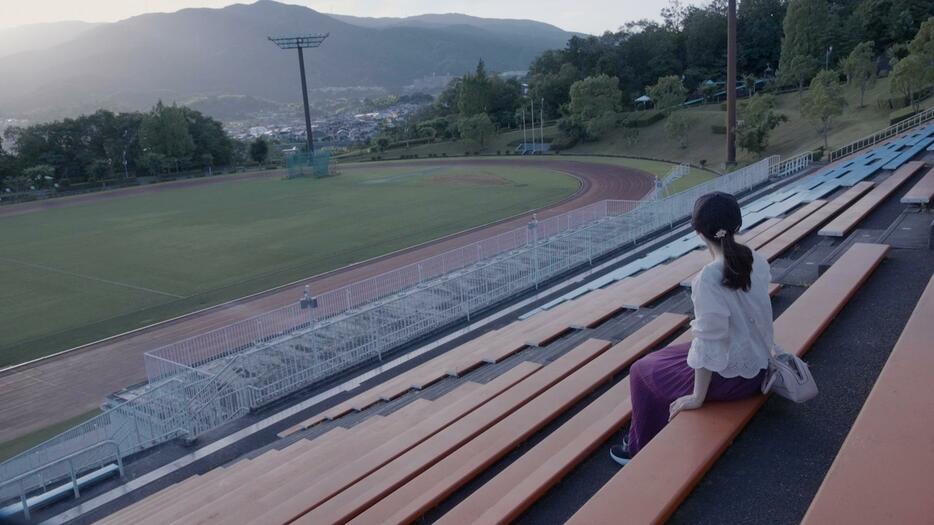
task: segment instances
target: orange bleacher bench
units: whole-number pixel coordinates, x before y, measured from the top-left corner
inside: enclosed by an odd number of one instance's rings
[[[929,204],[934,196],[934,167],[922,177],[922,179],[918,182],[902,197],[901,202],[907,204],[920,204],[925,205]]]
[[[934,414],[934,277],[932,277],[914,310],[803,520],[808,525],[839,523],[857,525],[934,523]]]
[[[590,362],[560,383],[549,389],[483,433],[439,461],[428,469],[369,508],[350,522],[357,525],[368,523],[377,524],[408,523],[420,516],[495,462],[588,394],[687,323],[687,316],[665,313],[645,325],[623,341]]]
[[[650,442],[567,522],[574,525],[619,524],[624,518],[627,523],[662,523],[669,517],[765,401],[764,395],[732,403],[710,403],[701,409],[680,414]],[[880,263],[888,250],[888,246],[856,243],[775,321],[775,338],[787,351],[803,355]]]
[[[349,518],[421,472],[439,459],[485,430],[564,378],[609,348],[610,344],[600,340],[589,340],[478,408],[425,439],[406,447],[387,461],[376,462],[366,454],[345,468],[349,474],[336,470],[323,480],[290,492],[284,499],[268,498],[268,512],[255,518],[260,523],[289,523],[294,520],[310,523],[330,523]]]

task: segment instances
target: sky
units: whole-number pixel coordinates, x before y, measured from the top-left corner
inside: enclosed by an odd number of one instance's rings
[[[304,5],[321,12],[371,17],[396,17],[430,13],[442,13],[455,12],[490,18],[526,18],[550,23],[566,30],[600,35],[606,30],[616,30],[627,22],[644,18],[658,19],[660,10],[668,4],[668,0],[382,0],[286,0],[286,3]],[[75,20],[91,22],[112,22],[148,12],[170,12],[189,7],[223,7],[237,2],[229,0],[0,0],[0,29],[28,24]],[[702,3],[696,0],[689,0],[681,3]],[[240,0],[247,3],[254,0]]]

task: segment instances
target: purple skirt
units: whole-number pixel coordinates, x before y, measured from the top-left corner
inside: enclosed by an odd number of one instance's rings
[[[630,455],[634,455],[668,424],[670,404],[677,399],[693,392],[695,371],[686,362],[691,343],[684,343],[656,351],[640,359],[631,366],[629,374],[632,405],[632,417],[629,435],[629,447]],[[705,401],[732,401],[746,398],[760,393],[764,370],[757,377],[749,379],[741,377],[724,378],[717,373],[713,373]]]

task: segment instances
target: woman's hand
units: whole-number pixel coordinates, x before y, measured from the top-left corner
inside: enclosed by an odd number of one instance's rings
[[[692,410],[700,408],[703,404],[703,401],[694,395],[690,394],[679,398],[670,404],[669,418],[669,422],[680,412],[684,410]]]

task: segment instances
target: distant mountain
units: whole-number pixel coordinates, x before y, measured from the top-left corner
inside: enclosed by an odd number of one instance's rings
[[[356,26],[375,28],[399,27],[449,28],[458,26],[484,30],[491,33],[512,38],[525,39],[528,43],[549,48],[564,47],[568,39],[578,33],[571,33],[552,25],[532,20],[514,19],[489,19],[454,13],[445,14],[428,14],[399,18],[389,17],[371,18],[332,14],[327,15]]]
[[[54,23],[33,24],[0,30],[0,58],[27,51],[32,51],[50,48],[69,41],[83,33],[102,24],[91,23],[76,21],[67,21]]]
[[[225,95],[242,95],[278,102],[297,102],[300,97],[296,52],[279,50],[266,36],[330,33],[322,48],[305,51],[309,89],[364,87],[399,88],[425,76],[459,74],[473,69],[481,57],[492,71],[524,70],[545,48],[562,47],[571,34],[544,24],[525,21],[495,21],[455,15],[429,15],[414,22],[387,24],[383,27],[346,22],[304,7],[263,0],[250,5],[237,4],[221,9],[189,9],[167,14],[149,14],[91,28],[65,43],[47,49],[28,51],[0,58],[0,115],[47,118],[105,107],[120,109],[148,108],[158,97],[166,101]]]

